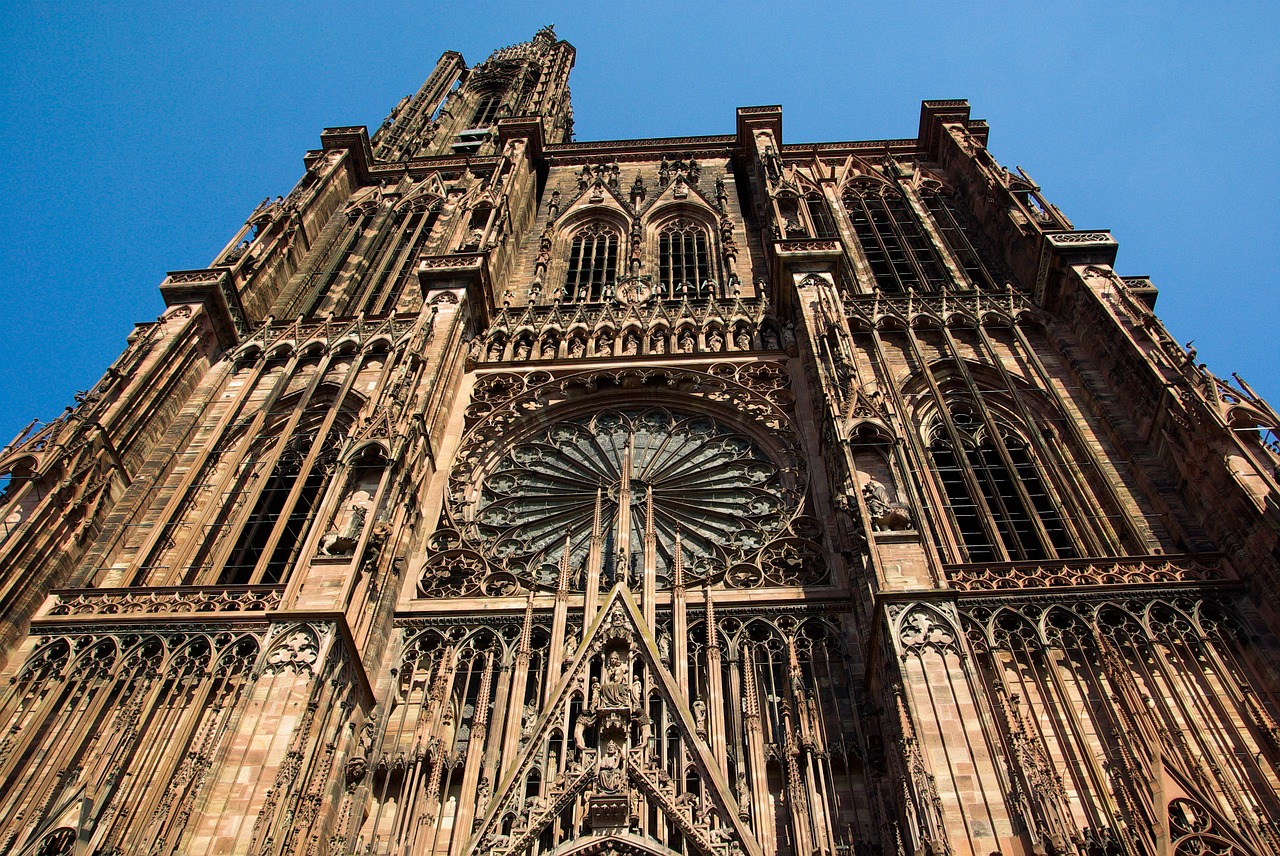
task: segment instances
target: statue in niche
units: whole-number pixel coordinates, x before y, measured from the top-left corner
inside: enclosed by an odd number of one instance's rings
[[[547,339],[543,341],[541,352],[542,359],[555,359],[557,348],[556,342],[552,339]]]
[[[350,508],[350,514],[344,527],[325,536],[321,550],[326,554],[332,556],[347,556],[353,553],[363,530],[368,511],[363,505],[353,504]]]
[[[651,337],[649,350],[651,354],[661,354],[665,353],[666,347],[666,343],[665,336],[659,333],[656,333]]]
[[[738,814],[740,819],[745,820],[750,818],[751,798],[750,793],[745,772],[739,771],[737,775],[736,788],[736,800],[738,803]]]
[[[505,343],[501,340],[495,339],[489,346],[487,358],[490,361],[500,361],[502,357]]]
[[[737,332],[735,338],[735,347],[740,351],[750,350],[751,346],[751,338],[745,329],[740,327]]]
[[[779,347],[779,340],[777,335],[772,326],[767,326],[764,331],[763,338],[765,348],[769,350],[777,350]]]
[[[786,351],[793,356],[796,355],[796,338],[794,324],[790,319],[785,324],[782,331],[782,343]]]
[[[596,341],[595,354],[601,356],[607,356],[612,354],[613,346],[613,340],[610,334],[606,332],[600,334]]]
[[[523,706],[522,717],[521,740],[524,741],[532,737],[537,718],[538,711],[536,707],[532,702],[528,702]]]
[[[585,345],[581,336],[575,336],[570,340],[569,350],[570,356],[576,358],[582,357],[585,352]]]
[[[870,479],[863,487],[863,495],[875,531],[900,531],[912,528],[912,518],[910,509],[906,504],[890,500],[886,487],[875,479]]]
[[[671,646],[672,642],[671,635],[668,631],[664,629],[659,633],[657,641],[660,659],[663,664],[669,666],[671,657]]]
[[[712,352],[718,352],[722,350],[724,340],[718,330],[712,330],[707,336],[706,342],[708,350]]]
[[[624,355],[637,355],[639,348],[639,337],[633,332],[628,332],[624,338],[623,351]]]
[[[707,707],[705,703],[702,699],[698,699],[693,702],[692,709],[694,715],[695,725],[695,730],[698,735],[705,738],[707,733]]]
[[[691,333],[686,329],[681,332],[678,342],[681,353],[693,353],[694,349],[694,339]]]
[[[603,677],[596,695],[598,707],[621,708],[630,708],[631,692],[627,671],[627,665],[617,650],[609,652],[606,660]]]
[[[621,768],[622,764],[622,748],[616,740],[609,740],[602,753],[599,760],[599,783],[602,789],[608,791],[616,791],[621,790],[625,782]]]
[[[526,339],[522,339],[517,342],[515,350],[515,359],[520,360],[526,360],[530,357],[531,349],[530,342]]]

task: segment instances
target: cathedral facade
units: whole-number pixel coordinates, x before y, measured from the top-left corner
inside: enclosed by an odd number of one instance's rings
[[[1242,381],[1215,378],[1161,326],[1152,282],[1115,273],[1116,241],[1105,231],[1077,230],[1026,175],[998,165],[965,101],[925,101],[914,139],[786,144],[780,106],[738,108],[734,135],[576,143],[568,82],[575,49],[548,28],[470,68],[452,51],[379,128],[329,127],[290,194],[259,206],[206,269],[171,272],[161,285],[166,311],[137,329],[103,379],[54,422],[34,424],[0,452],[0,809],[0,851],[19,855],[250,854],[848,856],[1266,856],[1280,852],[1278,415]]]

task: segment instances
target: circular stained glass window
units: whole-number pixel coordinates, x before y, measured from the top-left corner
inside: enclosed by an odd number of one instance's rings
[[[794,497],[784,486],[784,473],[754,440],[708,416],[687,414],[663,409],[609,409],[584,418],[560,422],[508,448],[482,481],[470,518],[468,535],[494,558],[523,566],[543,577],[552,576],[567,547],[577,589],[596,533],[604,570],[628,567],[633,572],[642,567],[647,550],[653,550],[657,577],[669,584],[678,533],[682,559],[694,578],[755,552],[784,527],[795,511]]]

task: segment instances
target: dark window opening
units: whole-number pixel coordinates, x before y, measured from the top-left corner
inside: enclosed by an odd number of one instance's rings
[[[806,196],[806,204],[812,225],[815,238],[826,239],[838,237],[837,227],[826,202],[818,195]]]
[[[904,293],[909,289],[918,292],[937,292],[945,287],[947,280],[945,269],[927,234],[921,227],[905,197],[891,191],[863,193],[845,196],[844,201],[855,234],[872,271],[877,287],[890,293]]]
[[[480,98],[471,124],[472,128],[487,127],[493,124],[501,101],[500,95],[496,93],[486,93]]]
[[[988,435],[980,438],[965,432],[960,438],[961,449],[959,455],[950,441],[939,437],[928,446],[934,469],[944,489],[950,511],[970,562],[1033,560],[1075,557],[1076,551],[1070,533],[1026,443],[1015,435],[1001,435],[1002,451]],[[973,423],[969,414],[955,413],[954,420],[957,430],[964,433]],[[976,486],[978,494],[974,496],[971,486]]]
[[[662,295],[667,298],[695,297],[702,298],[710,297],[710,281],[712,276],[706,231],[697,225],[682,220],[663,229],[659,236],[659,277]]]
[[[571,301],[599,301],[612,294],[617,274],[619,238],[616,232],[602,225],[592,224],[579,231],[572,241],[568,269],[564,289],[565,299]]]
[[[971,240],[972,229],[968,225],[954,198],[931,188],[921,190],[921,198],[934,221],[944,242],[952,252],[971,285],[978,288],[995,289],[996,281],[992,273],[994,268],[979,240]]]

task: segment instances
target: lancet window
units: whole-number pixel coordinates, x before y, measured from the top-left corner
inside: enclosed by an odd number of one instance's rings
[[[612,294],[617,277],[619,238],[618,232],[605,223],[595,222],[580,229],[573,238],[564,289],[566,299],[573,301],[599,301]]]
[[[898,191],[887,186],[864,186],[848,190],[843,199],[856,237],[873,274],[877,288],[890,293],[921,292],[935,292],[943,289],[946,282],[945,268],[905,197]]]
[[[212,636],[197,633],[132,635],[45,639],[0,696],[0,726],[6,735],[5,753],[0,754],[0,826],[16,830],[26,817],[36,817],[65,792],[68,769],[88,782],[114,782],[113,798],[122,810],[103,813],[94,831],[103,853],[136,847],[152,852],[176,852],[193,805],[245,691],[253,686],[252,667],[259,651],[256,639],[228,632]],[[6,852],[69,854],[64,833],[55,831],[33,849],[20,848],[23,839],[5,838]],[[59,759],[64,766],[51,767],[49,758]]]
[[[814,238],[825,239],[838,237],[837,227],[826,202],[819,193],[811,193],[805,197],[805,203],[811,223]]]
[[[396,308],[404,296],[405,287],[415,272],[417,259],[431,234],[439,215],[439,203],[436,199],[431,205],[426,203],[411,205],[411,210],[402,210],[396,214],[392,229],[387,231],[382,244],[370,257],[377,257],[368,286],[360,289],[358,296],[354,297],[343,314],[352,315],[358,311],[370,316],[385,314]],[[388,243],[391,248],[386,252],[381,252]]]
[[[971,285],[978,288],[995,289],[996,281],[992,274],[992,266],[981,246],[970,238],[970,228],[954,197],[933,187],[926,186],[920,190],[920,197],[933,219],[942,238],[953,254]]]
[[[659,233],[659,271],[660,291],[666,298],[695,297],[710,297],[710,282],[712,275],[707,231],[700,224],[681,218],[665,226]]]
[[[267,472],[250,498],[252,510],[239,527],[233,544],[222,568],[220,579],[221,584],[274,584],[283,582],[296,559],[318,508],[319,502],[336,468],[339,452],[353,421],[353,414],[346,410],[336,409],[330,396],[322,395],[315,398],[307,405],[296,425],[285,435],[286,426],[279,424],[296,405],[296,400],[281,404],[276,429],[280,433],[266,442],[256,454],[252,452],[246,465],[254,470]],[[253,491],[256,486],[246,483],[245,490]]]
[[[493,123],[501,102],[500,94],[495,92],[484,93],[478,102],[471,124],[474,128],[487,127]]]
[[[1069,558],[1077,555],[1073,542],[1057,504],[1025,440],[1003,422],[978,419],[968,404],[952,403],[947,418],[938,420],[928,446],[933,468],[945,492],[949,512],[962,541],[968,562]]]
[[[375,225],[379,228],[386,223],[385,217],[380,215],[379,205],[370,199],[364,204],[347,212],[348,226],[325,249],[321,260],[311,277],[312,288],[304,314],[313,315],[318,313],[337,312],[336,304],[341,296],[341,291],[338,287],[344,272],[353,258],[362,254],[358,251],[363,243],[367,245],[366,237],[372,231],[376,232]]]

